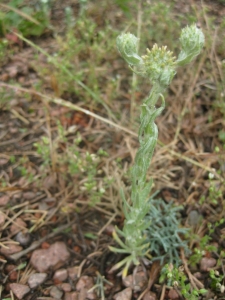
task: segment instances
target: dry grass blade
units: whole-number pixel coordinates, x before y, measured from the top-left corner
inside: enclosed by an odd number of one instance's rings
[[[37,20],[32,17],[28,15],[22,11],[11,6],[4,4],[0,4],[0,6],[8,10],[14,11],[16,13],[25,19],[28,19],[26,20],[30,21],[39,26],[41,25],[41,23],[37,21]]]
[[[3,87],[21,91],[25,93],[29,93],[34,95],[38,95],[41,99],[44,99],[44,101],[51,102],[70,108],[70,109],[80,111],[87,115],[91,116],[105,123],[125,132],[128,133],[133,136],[137,137],[137,133],[134,132],[110,120],[100,116],[88,110],[71,103],[62,99],[58,98],[53,98],[36,91],[27,89],[26,88],[16,87],[12,85],[3,83],[0,83],[0,86],[4,86]],[[176,157],[189,162],[194,165],[208,172],[210,172],[214,174],[216,178],[221,179],[219,180],[223,181],[223,178],[212,168],[206,166],[182,154],[176,152],[166,146],[160,141],[158,139],[158,144],[163,147],[171,154]]]

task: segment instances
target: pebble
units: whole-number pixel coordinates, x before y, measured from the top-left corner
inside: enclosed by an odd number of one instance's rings
[[[188,222],[190,226],[194,227],[197,226],[201,219],[202,218],[200,214],[199,214],[197,210],[192,210],[189,214],[188,218]]]
[[[66,280],[68,276],[68,271],[65,269],[59,269],[54,273],[53,280],[55,281],[62,282]]]
[[[17,281],[17,278],[18,274],[17,269],[16,271],[17,266],[12,264],[7,264],[5,267],[5,271],[8,275],[9,276],[9,280],[13,281]]]
[[[5,221],[5,215],[4,214],[0,212],[0,227],[2,227],[4,225]]]
[[[120,292],[114,295],[113,299],[118,300],[131,300],[132,294],[132,289],[129,287]]]
[[[93,278],[86,275],[82,276],[81,276],[76,285],[76,290],[79,291],[83,288],[87,288],[88,289],[92,288],[93,284]]]
[[[87,291],[90,290],[94,285],[93,278],[85,275],[86,276],[81,276],[76,285],[76,290],[80,292],[80,294],[86,295],[86,298],[91,300],[95,300],[96,299],[96,295],[95,290],[93,290],[89,292]]]
[[[68,283],[62,283],[60,286],[61,289],[65,292],[71,292],[72,289],[70,284]]]
[[[208,271],[215,266],[217,262],[215,258],[209,258],[205,257],[201,259],[200,264],[200,270],[203,271]]]
[[[157,300],[156,295],[156,294],[150,291],[149,291],[144,295],[143,300]]]
[[[31,241],[31,236],[29,232],[24,232],[20,231],[20,233],[19,231],[15,237],[15,241],[19,242],[21,244],[19,245],[25,246],[29,245]]]
[[[47,190],[54,186],[56,181],[56,177],[55,174],[50,174],[52,175],[48,175],[44,180],[43,183],[43,187],[47,189]]]
[[[63,300],[79,300],[78,296],[79,298],[79,296],[78,292],[70,292],[72,293],[66,292],[64,296]]]
[[[16,244],[7,244],[7,248],[1,247],[0,249],[0,253],[6,256],[7,257],[15,253],[22,251],[23,249],[22,247]]]
[[[23,194],[23,198],[27,200],[31,200],[35,198],[36,194],[37,193],[31,192],[24,192]]]
[[[62,299],[63,294],[64,293],[55,286],[53,286],[50,291],[50,296],[54,298],[55,299]]]
[[[10,197],[7,195],[3,195],[1,196],[0,197],[0,206],[4,206],[7,205],[8,201],[9,203]]]
[[[26,285],[16,283],[12,283],[11,285],[10,283],[10,288],[15,296],[19,299],[24,299],[24,296],[30,292],[30,288]]]
[[[0,158],[0,166],[4,165],[8,163],[9,159],[4,158]]]
[[[74,267],[67,268],[68,274],[71,280],[76,280],[78,277],[79,268],[78,266],[74,266]]]
[[[40,272],[44,272],[51,268],[53,269],[61,267],[69,258],[70,254],[67,249],[65,243],[61,242],[57,242],[53,244],[47,249],[41,249],[35,250],[32,254],[31,259],[30,261],[34,268]]]
[[[46,279],[47,278],[47,274],[45,273],[37,273],[30,275],[28,280],[28,284],[31,289],[33,289],[37,287],[43,283]]]
[[[123,278],[123,283],[125,287],[131,287],[135,292],[139,292],[139,291],[143,290],[143,289],[147,282],[147,278],[145,272],[141,271],[139,272],[138,272],[134,275],[128,275],[127,277]]]
[[[180,299],[179,295],[176,291],[176,290],[172,288],[171,290],[170,288],[168,295],[169,299],[173,300],[177,300]]]
[[[21,229],[25,229],[27,226],[27,225],[21,218],[17,218],[17,220],[16,218],[14,222],[10,227],[10,233],[11,231],[12,235],[16,235],[17,233],[21,231]]]

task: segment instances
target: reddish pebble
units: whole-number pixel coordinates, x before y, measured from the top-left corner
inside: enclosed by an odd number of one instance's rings
[[[47,278],[47,274],[45,273],[35,273],[31,275],[30,275],[28,279],[28,283],[30,288],[32,288],[32,289],[37,287],[43,283],[46,279]]]
[[[55,243],[51,245],[48,249],[41,249],[35,250],[32,254],[30,261],[34,268],[38,270],[40,272],[44,272],[51,268],[53,270],[60,267],[69,259],[70,255],[70,254],[67,249],[65,244],[62,242],[55,242]]]
[[[68,276],[68,271],[65,269],[59,269],[54,273],[53,280],[58,282],[62,282],[66,280]]]
[[[78,300],[79,295],[78,292],[73,292],[69,293],[71,292],[66,292],[64,296],[64,300]]]
[[[173,300],[177,300],[180,299],[179,295],[176,291],[176,290],[172,288],[172,290],[171,288],[168,294],[169,299]]]
[[[208,271],[215,266],[217,262],[215,258],[209,258],[205,257],[201,259],[200,264],[200,270],[203,271]]]
[[[16,283],[12,283],[11,285],[10,283],[10,288],[15,296],[19,299],[24,299],[24,296],[30,292],[30,288],[26,285]]]
[[[72,289],[70,284],[68,283],[62,283],[60,286],[63,291],[66,292],[70,292],[71,290]]]
[[[4,225],[5,221],[5,215],[4,214],[0,212],[0,227],[2,227]]]
[[[10,232],[13,234],[11,235],[15,235],[23,229],[25,230],[27,226],[27,225],[21,218],[17,218],[17,220],[16,218],[14,222],[10,227]]]
[[[156,294],[150,291],[148,291],[143,298],[143,300],[157,300],[156,295]]]
[[[27,192],[23,193],[23,198],[27,200],[31,200],[35,198],[36,194],[33,192]]]
[[[49,249],[50,245],[48,242],[44,242],[41,244],[41,248],[44,249]]]
[[[8,195],[2,195],[4,196],[0,196],[0,206],[4,206],[9,202],[10,198]]]
[[[53,286],[50,291],[50,296],[57,300],[58,299],[62,299],[63,293],[62,291],[55,286]]]
[[[23,248],[20,246],[16,244],[7,244],[7,248],[1,247],[0,249],[0,253],[6,256],[7,257],[15,253],[22,251]]]
[[[75,267],[71,267],[67,269],[68,273],[69,276],[71,280],[76,280],[78,276],[79,268],[78,266],[73,266]]]
[[[118,293],[114,295],[113,299],[118,300],[131,300],[132,296],[132,289],[129,287],[125,289]]]

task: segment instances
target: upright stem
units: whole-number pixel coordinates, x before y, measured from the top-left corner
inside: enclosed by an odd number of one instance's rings
[[[131,172],[132,184],[131,200],[134,206],[140,204],[139,198],[145,188],[149,192],[151,187],[149,185],[146,181],[146,177],[147,173],[153,154],[155,146],[157,142],[158,134],[158,130],[156,125],[154,121],[157,116],[161,113],[164,108],[164,99],[162,95],[162,104],[160,108],[156,108],[155,105],[161,94],[163,92],[163,88],[156,83],[153,86],[149,96],[144,102],[141,108],[141,114],[140,118],[141,122],[139,132],[139,140],[140,146],[138,150],[135,158],[135,162]],[[148,195],[145,196],[148,197]]]

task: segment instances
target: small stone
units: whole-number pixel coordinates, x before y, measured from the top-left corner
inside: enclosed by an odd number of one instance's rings
[[[15,241],[19,242],[21,244],[19,245],[25,246],[29,245],[31,241],[31,236],[29,232],[24,232],[20,231],[20,233],[19,231],[15,237]]]
[[[147,280],[145,272],[141,271],[139,272],[138,272],[134,275],[129,275],[123,279],[123,283],[125,287],[131,287],[135,292],[139,292],[139,291],[143,290],[143,289],[147,282]]]
[[[11,264],[7,264],[5,267],[5,271],[8,275],[9,280],[11,281],[15,281],[17,280],[18,272],[16,271],[17,267],[16,265]]]
[[[66,280],[68,276],[68,271],[65,269],[59,269],[54,273],[53,280],[55,281],[62,282]]]
[[[78,266],[74,266],[74,267],[67,268],[68,274],[71,280],[76,280],[78,277],[79,268]]]
[[[54,186],[55,186],[56,178],[55,174],[50,174],[52,175],[48,175],[44,180],[43,183],[43,187],[47,189],[47,190]]]
[[[66,292],[71,292],[72,289],[70,284],[68,283],[62,283],[60,286],[63,291]]]
[[[193,274],[197,279],[201,280],[203,277],[202,275],[204,275],[200,272],[196,272]]]
[[[8,201],[9,203],[10,197],[7,195],[3,195],[1,196],[0,197],[0,206],[4,206],[7,205]]]
[[[50,291],[50,296],[54,298],[55,299],[62,299],[63,294],[64,293],[55,286],[53,286]]]
[[[78,300],[78,296],[79,296],[78,292],[70,292],[72,293],[66,292],[64,296],[64,300]]]
[[[12,264],[7,264],[5,267],[5,272],[8,274],[14,270],[15,268],[16,270],[16,265]]]
[[[5,221],[5,215],[4,214],[0,212],[0,227],[2,227],[4,225]]]
[[[201,219],[201,215],[197,212],[199,211],[193,210],[189,213],[188,220],[188,222],[190,226],[195,227],[199,223]]]
[[[150,291],[149,291],[144,295],[143,300],[157,300],[156,295],[156,294]]]
[[[132,289],[129,287],[127,288],[122,291],[118,293],[113,296],[113,299],[118,300],[131,300],[132,294]]]
[[[27,230],[26,229],[27,225],[21,218],[17,218],[17,220],[16,218],[14,222],[10,227],[10,233],[11,231],[12,235],[16,235],[17,233],[21,231],[21,229]]]
[[[12,283],[11,285],[10,283],[10,288],[14,294],[18,299],[23,299],[25,295],[29,293],[30,292],[30,288],[26,285],[16,283]]]
[[[113,231],[115,230],[115,226],[114,226],[111,224],[107,226],[104,231],[107,235],[112,236]]]
[[[0,253],[6,256],[7,257],[15,253],[22,251],[23,249],[22,247],[16,244],[7,244],[7,246],[6,244],[7,248],[3,247],[0,248]]]
[[[176,290],[172,288],[171,290],[170,288],[168,295],[169,299],[173,300],[177,300],[180,299],[179,295],[176,291]]]
[[[53,244],[47,249],[41,249],[35,250],[32,254],[31,259],[30,261],[34,268],[38,270],[40,272],[44,272],[51,268],[55,269],[60,267],[69,259],[70,255],[70,254],[67,249],[65,244],[62,242],[57,242]]]
[[[93,285],[93,278],[85,275],[86,276],[81,276],[76,285],[76,290],[79,291],[83,288],[85,288],[90,289]]]
[[[31,200],[35,198],[36,194],[33,192],[27,192],[23,193],[23,198],[27,200]]]
[[[43,283],[46,279],[47,278],[47,274],[45,273],[37,273],[30,275],[28,280],[28,284],[31,289],[33,289],[37,287]]]
[[[92,300],[96,299],[96,294],[94,290],[93,290],[89,292],[87,291],[89,290],[94,286],[93,279],[94,278],[84,275],[86,276],[81,276],[76,285],[76,290],[81,292],[79,293],[82,294],[86,294],[86,298]]]
[[[0,166],[4,165],[8,163],[9,159],[5,158],[0,158]]]
[[[203,271],[208,271],[215,266],[217,262],[215,258],[209,258],[205,257],[201,259],[200,264],[200,270]]]

